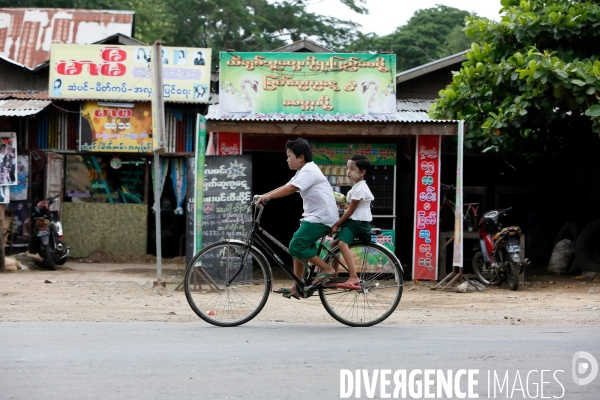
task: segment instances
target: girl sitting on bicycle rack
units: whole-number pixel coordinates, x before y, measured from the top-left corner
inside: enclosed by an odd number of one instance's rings
[[[308,141],[301,139],[292,141],[288,141],[285,147],[289,169],[297,171],[293,178],[285,185],[260,196],[255,204],[265,204],[271,199],[283,197],[298,192],[302,197],[304,210],[300,228],[295,233],[289,245],[289,252],[293,257],[294,273],[298,278],[302,278],[304,274],[304,266],[298,259],[305,260],[319,267],[320,272],[312,283],[312,287],[328,282],[335,270],[317,256],[316,242],[325,235],[338,218],[337,206],[329,183],[319,168],[312,160],[312,151]],[[282,293],[286,298],[293,297],[300,300],[295,285],[290,288],[281,288],[273,292]]]
[[[374,197],[364,179],[364,178],[370,167],[370,163],[367,157],[360,155],[354,155],[347,161],[347,175],[353,183],[352,189],[348,192],[346,197],[348,204],[346,210],[342,216],[333,226],[331,230],[332,235],[338,232],[338,238],[330,244],[332,249],[339,245],[340,250],[348,267],[349,272],[349,276],[346,282],[336,285],[340,289],[361,290],[360,280],[356,272],[356,268],[352,253],[349,248],[354,239],[358,237],[361,241],[368,242],[371,240],[371,229],[370,224],[372,217],[370,207]],[[333,266],[337,273],[339,267],[339,263],[334,261]]]

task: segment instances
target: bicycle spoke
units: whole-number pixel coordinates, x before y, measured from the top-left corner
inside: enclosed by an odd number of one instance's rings
[[[254,250],[250,250],[245,261],[242,266],[242,261],[246,248],[238,243],[221,242],[208,246],[196,255],[186,270],[185,284],[186,296],[191,307],[202,319],[215,325],[226,326],[238,325],[248,321],[258,314],[266,302],[270,289],[271,282],[262,260],[257,255]]]
[[[350,247],[353,252],[353,259],[357,270],[357,274],[361,281],[362,290],[337,289],[321,289],[320,294],[323,304],[328,312],[340,322],[353,326],[368,326],[382,321],[392,313],[400,300],[403,286],[402,275],[397,258],[390,252],[376,245],[370,244],[360,244],[354,243]]]

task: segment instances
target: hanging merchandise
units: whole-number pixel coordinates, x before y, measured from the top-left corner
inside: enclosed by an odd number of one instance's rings
[[[210,156],[217,155],[217,151],[216,153],[213,137],[215,136],[215,133],[211,132],[208,132],[209,135],[206,149],[205,156]]]
[[[162,193],[167,174],[168,166],[164,158],[159,158],[159,166],[161,173],[161,178],[160,182],[159,191],[160,195],[162,195]],[[152,182],[153,188],[155,185],[155,168],[153,167],[151,168],[152,174]],[[156,212],[156,206],[157,202],[155,198],[152,208],[153,212]]]
[[[185,159],[181,158],[175,158],[171,160],[171,175],[172,183],[175,194],[177,204],[173,214],[179,215],[183,215],[184,211],[182,207],[183,202],[185,198],[186,188],[186,168]]]

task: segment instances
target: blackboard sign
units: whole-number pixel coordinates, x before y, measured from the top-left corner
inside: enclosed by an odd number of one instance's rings
[[[252,160],[251,156],[236,155],[238,156],[207,156],[204,173],[204,197],[202,225],[202,243],[204,247],[216,242],[227,239],[233,239],[244,240],[246,234],[251,227],[251,217],[249,213],[248,206],[252,198]],[[188,174],[187,189],[188,193],[186,248],[186,256],[188,264],[194,254],[194,245],[193,241],[194,229],[193,213],[195,202],[193,195],[195,178],[193,174],[194,168],[188,168],[192,173]],[[194,158],[189,158],[187,167],[194,165]]]

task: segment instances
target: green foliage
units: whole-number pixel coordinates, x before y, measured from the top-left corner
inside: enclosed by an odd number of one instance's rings
[[[230,49],[238,51],[267,51],[283,46],[287,43],[309,37],[326,47],[339,51],[356,39],[358,24],[351,21],[344,21],[311,13],[305,11],[307,0],[122,0],[0,0],[0,7],[32,7],[131,10],[136,12],[134,37],[151,45],[156,39],[162,39],[165,45],[199,47],[208,47],[213,49],[213,65],[217,65],[219,51]],[[367,0],[339,0],[340,3],[358,13],[366,13],[364,6]]]
[[[446,6],[440,5],[433,8],[418,10],[405,25],[398,27],[394,33],[381,37],[372,34],[359,34],[357,40],[350,45],[346,47],[346,51],[394,52],[397,56],[397,71],[402,71],[466,50],[470,47],[471,40],[463,32],[465,17],[470,16],[469,12]]]
[[[565,139],[570,139],[579,133],[569,131],[569,127],[579,123],[578,119],[589,118],[593,132],[600,132],[600,108],[598,104],[600,88],[600,48],[599,43],[600,7],[596,1],[580,1],[558,0],[550,2],[539,0],[502,0],[504,14],[499,22],[469,17],[466,26],[467,36],[478,36],[478,43],[473,43],[459,72],[454,75],[452,83],[439,92],[440,97],[432,107],[430,114],[433,118],[464,119],[467,124],[466,146],[477,145],[490,150],[505,150],[517,152],[530,157],[564,151]]]
[[[301,1],[290,2],[284,1],[275,3],[264,0],[208,0],[201,2],[194,0],[164,0],[174,14],[177,9],[181,15],[177,15],[175,22],[177,29],[163,36],[167,45],[199,46],[212,48],[216,52],[231,49],[238,51],[252,51],[271,50],[287,44],[289,39],[294,41],[313,36],[324,46],[335,49],[339,49],[355,37],[357,24],[350,22],[316,15],[305,11],[305,4]],[[153,41],[152,32],[139,32],[141,36]]]

